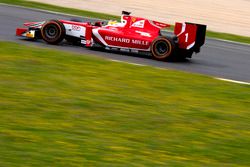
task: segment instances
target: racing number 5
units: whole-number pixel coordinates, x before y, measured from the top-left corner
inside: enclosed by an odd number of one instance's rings
[[[187,32],[185,35],[185,41],[187,44],[189,35]]]

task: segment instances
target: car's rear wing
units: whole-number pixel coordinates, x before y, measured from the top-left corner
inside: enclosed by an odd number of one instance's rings
[[[175,25],[174,32],[177,37],[178,37],[179,41],[178,40],[179,48],[188,50],[192,49],[193,51],[197,53],[200,51],[200,47],[205,43],[206,29],[206,25],[191,23],[185,22],[187,23],[176,23]]]

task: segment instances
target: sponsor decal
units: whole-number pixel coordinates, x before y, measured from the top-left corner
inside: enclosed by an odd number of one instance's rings
[[[148,41],[138,40],[132,39],[132,44],[143,45],[149,45],[149,42]]]
[[[159,26],[163,27],[168,26],[166,24],[155,22],[156,25]]]
[[[136,20],[136,18],[134,17],[132,17],[132,22],[135,22]]]
[[[34,38],[35,36],[35,31],[34,30],[30,30],[32,31],[28,31],[26,34],[26,37],[30,38]]]
[[[122,43],[132,44],[139,45],[149,45],[149,42],[147,41],[134,39],[124,38],[109,36],[105,36],[105,40],[108,41],[110,41]]]
[[[110,41],[118,42],[123,43],[130,43],[130,39],[124,38],[115,37],[109,36],[105,36],[105,40]]]
[[[143,36],[150,37],[151,37],[150,33],[139,31],[134,31],[136,32]]]
[[[137,21],[132,24],[131,27],[144,28],[145,20],[139,20],[141,21]]]
[[[81,29],[81,27],[76,25],[72,25],[72,30],[75,31],[80,31]]]

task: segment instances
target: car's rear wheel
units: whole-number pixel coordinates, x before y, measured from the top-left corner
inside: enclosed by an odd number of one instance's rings
[[[153,42],[151,46],[151,52],[153,57],[158,60],[165,60],[173,54],[174,50],[174,43],[172,39],[165,37],[159,37],[157,38],[156,38]]]
[[[47,22],[42,26],[41,31],[41,35],[43,40],[50,44],[57,44],[61,42],[64,38],[66,33],[65,28],[63,24],[57,20],[51,20]]]

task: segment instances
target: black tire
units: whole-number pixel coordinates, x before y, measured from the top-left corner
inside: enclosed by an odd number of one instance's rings
[[[42,39],[46,42],[50,44],[57,44],[61,42],[64,39],[66,32],[65,28],[63,24],[57,20],[50,20],[43,25],[41,29],[41,33]]]
[[[170,57],[173,53],[175,48],[175,45],[173,39],[161,36],[157,38],[152,42],[151,47],[151,52],[153,57],[158,60],[165,60]]]

